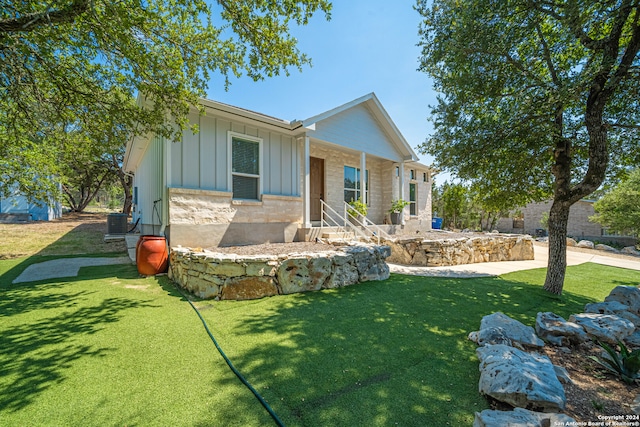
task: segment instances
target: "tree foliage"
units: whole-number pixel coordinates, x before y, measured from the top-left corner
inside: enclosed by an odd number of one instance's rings
[[[636,235],[640,235],[640,169],[635,169],[629,176],[601,198],[594,205],[597,214],[589,219],[599,223],[610,230],[623,234]]]
[[[482,231],[489,231],[493,229],[500,218],[509,215],[508,211],[496,209],[489,198],[488,200],[479,188],[473,185],[464,185],[460,183],[454,183],[444,182],[440,187],[434,186],[432,190],[434,216],[439,216],[443,218],[443,225],[448,228],[467,229]]]
[[[30,1],[0,0],[0,158],[0,191],[17,187],[33,199],[55,190],[55,185],[40,178],[59,175],[59,152],[64,149],[68,131],[83,132],[88,137],[114,132],[109,126],[115,123],[129,135],[152,131],[174,140],[188,124],[187,115],[214,75],[222,75],[228,85],[230,76],[246,75],[255,80],[288,72],[291,67],[300,69],[311,61],[298,48],[290,32],[292,26],[305,25],[315,12],[322,11],[328,19],[331,6],[328,0],[219,0],[213,3],[205,0],[74,0]],[[150,108],[142,108],[131,100],[140,92],[153,101]]]
[[[431,2],[420,0],[417,8],[424,18],[420,31],[423,53],[420,69],[431,76],[440,95],[433,109],[435,134],[421,146],[421,151],[435,155],[438,166],[474,183],[504,208],[511,208],[553,196],[549,219],[550,245],[549,267],[544,289],[561,294],[566,266],[566,228],[570,206],[594,191],[609,177],[614,177],[628,164],[639,164],[638,134],[640,119],[640,104],[637,94],[640,89],[640,3],[632,0],[615,0],[603,2],[588,0],[569,0],[558,2],[542,0],[435,0]]]

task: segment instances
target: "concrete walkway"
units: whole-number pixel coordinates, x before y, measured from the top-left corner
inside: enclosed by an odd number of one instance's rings
[[[418,267],[389,264],[392,273],[438,277],[454,277],[458,278],[487,277],[497,276],[516,271],[547,267],[548,257],[548,247],[534,244],[534,260],[528,261],[510,261],[481,263],[441,267]],[[636,270],[640,270],[640,259],[634,260],[607,256],[606,252],[588,253],[575,251],[567,247],[567,265],[577,265],[589,262],[611,266]]]
[[[56,278],[74,277],[77,276],[81,267],[98,266],[132,263],[129,257],[80,257],[76,258],[63,258],[46,261],[28,266],[17,278],[13,280],[12,284],[27,282],[46,280]]]
[[[392,273],[438,277],[454,277],[458,278],[487,277],[497,276],[516,271],[539,268],[546,268],[548,259],[548,247],[540,245],[534,245],[534,260],[528,261],[512,261],[481,263],[442,267],[419,267],[388,264]],[[19,283],[77,276],[81,267],[132,263],[130,257],[102,258],[79,257],[57,259],[31,265],[24,270],[12,283]],[[568,247],[567,254],[568,265],[577,265],[588,262],[640,271],[640,259],[636,260],[607,256],[606,252],[588,253],[575,251]]]

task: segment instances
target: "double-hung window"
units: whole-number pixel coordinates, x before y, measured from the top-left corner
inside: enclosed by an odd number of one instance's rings
[[[245,135],[229,132],[228,136],[230,149],[229,160],[231,172],[231,186],[234,199],[242,199],[259,200],[262,192],[261,174],[262,170],[261,164],[262,144],[262,139]]]
[[[410,183],[409,186],[409,199],[410,215],[414,216],[417,215],[417,201],[416,184],[414,183]]]
[[[348,203],[360,199],[362,194],[361,189],[360,176],[360,170],[361,169],[349,166],[344,166],[344,201]],[[365,170],[365,187],[364,200],[365,204],[369,205],[369,199],[368,195],[369,191],[369,171]]]

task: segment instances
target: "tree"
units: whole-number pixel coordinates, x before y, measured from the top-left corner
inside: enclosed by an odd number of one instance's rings
[[[417,8],[424,18],[420,30],[422,53],[420,69],[433,77],[435,87],[441,94],[433,111],[436,133],[421,146],[421,150],[435,155],[438,166],[501,196],[505,204],[514,207],[552,196],[553,202],[549,214],[549,262],[544,288],[552,293],[561,294],[566,270],[566,231],[570,206],[595,191],[608,176],[616,175],[620,167],[640,160],[638,145],[640,105],[637,95],[640,88],[640,4],[633,0],[614,0],[603,2],[584,0],[549,1],[545,0],[433,0],[419,0]]]
[[[289,72],[291,66],[300,69],[311,60],[298,50],[290,31],[291,25],[306,25],[315,12],[322,11],[328,19],[331,6],[327,0],[219,0],[214,3],[203,0],[76,0],[28,1],[0,0],[0,157],[1,161],[0,192],[16,187],[32,198],[50,195],[55,188],[48,179],[61,173],[57,161],[69,128],[84,123],[96,116],[108,117],[129,134],[143,134],[152,131],[170,139],[176,139],[188,124],[187,117],[190,107],[198,105],[197,98],[205,94],[207,83],[214,74],[221,75],[228,86],[230,76],[240,76],[245,73],[254,80]],[[143,108],[130,100],[140,93],[152,100],[150,108]],[[81,127],[96,134],[113,132],[110,128],[100,128]]]
[[[467,200],[466,195],[466,188],[461,184],[451,184],[445,182],[442,189],[443,213],[443,222],[453,228],[462,227],[462,223],[460,220],[460,216],[464,209]]]
[[[640,169],[635,169],[627,178],[597,201],[594,205],[597,214],[590,218],[593,221],[597,222],[613,231],[625,234],[636,235],[640,235]]]

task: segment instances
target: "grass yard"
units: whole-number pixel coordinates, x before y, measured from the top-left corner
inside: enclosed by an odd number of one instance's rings
[[[287,426],[447,426],[471,425],[474,412],[487,408],[487,402],[477,393],[478,367],[474,344],[465,339],[469,331],[477,330],[482,316],[499,310],[532,326],[538,311],[553,311],[565,317],[582,309],[585,303],[602,299],[617,284],[638,284],[638,272],[590,264],[569,268],[563,297],[557,298],[541,290],[545,270],[524,271],[497,278],[467,279],[428,278],[393,275],[388,281],[367,283],[346,288],[242,302],[197,301],[197,306],[228,356],[269,403]],[[165,278],[139,278],[133,265],[84,268],[79,278],[15,285],[9,284],[28,264],[50,258],[37,256],[0,261],[0,425],[97,426],[254,426],[273,425],[269,416],[247,389],[235,378],[213,346],[190,306]]]
[[[17,224],[0,224],[0,260],[35,255],[50,255],[89,254],[117,252],[126,253],[126,244],[122,241],[117,241],[105,243],[103,237],[107,230],[107,213],[86,212],[88,213],[67,213],[61,218],[51,221],[39,221]]]

